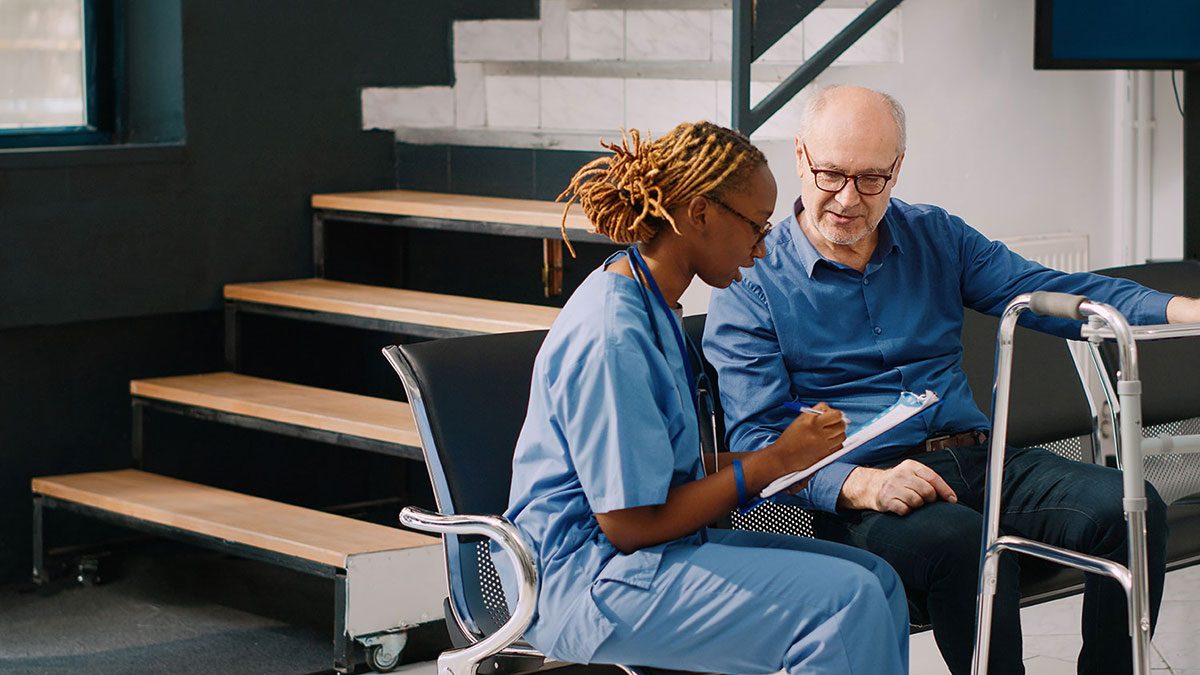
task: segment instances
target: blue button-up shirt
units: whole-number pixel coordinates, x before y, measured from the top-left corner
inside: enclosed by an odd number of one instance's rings
[[[730,451],[755,451],[771,443],[796,416],[781,405],[791,400],[811,404],[823,400],[851,417],[850,433],[892,404],[901,392],[934,390],[942,401],[818,472],[798,498],[802,506],[833,512],[845,477],[857,466],[890,461],[934,434],[988,428],[989,420],[974,403],[961,362],[964,307],[997,316],[1017,294],[1039,290],[1075,293],[1114,305],[1133,323],[1165,323],[1168,296],[1131,282],[1087,273],[1066,274],[1026,260],[939,208],[892,199],[878,230],[879,242],[863,273],[823,257],[803,233],[794,215],[783,222],[767,237],[768,254],[744,274],[742,281],[712,294],[704,341],[705,355],[717,367]],[[1082,323],[1023,314],[1022,325],[1078,340]]]

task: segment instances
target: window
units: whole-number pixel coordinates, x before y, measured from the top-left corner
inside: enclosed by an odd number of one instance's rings
[[[82,144],[108,142],[112,137],[114,113],[111,94],[114,88],[114,70],[112,66],[112,4],[103,0],[0,0],[0,147]]]

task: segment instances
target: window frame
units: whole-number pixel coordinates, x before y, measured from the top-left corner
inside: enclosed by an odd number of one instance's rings
[[[86,124],[79,126],[53,127],[30,127],[0,130],[0,150],[48,147],[83,146],[105,145],[119,142],[123,112],[118,94],[123,73],[123,21],[122,0],[84,0],[82,36],[86,68],[84,73],[85,113]]]

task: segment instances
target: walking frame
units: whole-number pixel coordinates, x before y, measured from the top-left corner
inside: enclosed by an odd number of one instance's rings
[[[1108,576],[1120,583],[1126,593],[1134,675],[1149,675],[1150,616],[1147,559],[1144,458],[1147,453],[1200,451],[1200,434],[1142,439],[1142,386],[1139,379],[1137,341],[1200,336],[1200,324],[1186,324],[1131,327],[1123,315],[1111,306],[1079,296],[1061,293],[1039,292],[1018,295],[1005,309],[998,329],[993,402],[993,422],[985,490],[984,530],[977,601],[976,636],[971,675],[986,675],[1000,554],[1007,549],[1092,573]],[[1119,353],[1116,393],[1119,413],[1116,438],[1119,462],[1123,473],[1123,507],[1128,525],[1129,567],[1104,559],[1021,537],[998,534],[1009,408],[1014,333],[1019,315],[1028,310],[1040,315],[1087,321],[1081,335],[1091,343],[1092,359],[1109,394],[1111,387],[1098,358],[1097,345],[1107,339],[1115,339]]]

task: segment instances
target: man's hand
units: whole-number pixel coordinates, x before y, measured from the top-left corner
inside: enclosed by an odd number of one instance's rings
[[[1200,299],[1184,297],[1185,296],[1175,296],[1168,302],[1167,309],[1167,319],[1169,323],[1200,323]]]
[[[861,510],[871,510],[906,515],[913,510],[940,498],[951,503],[957,503],[957,496],[940,475],[920,462],[909,459],[889,469],[877,469],[869,467],[858,467],[851,472],[844,483],[838,501],[839,507]]]

